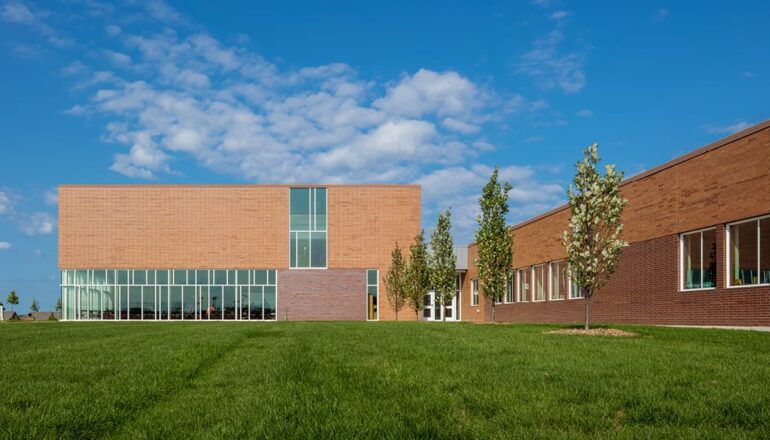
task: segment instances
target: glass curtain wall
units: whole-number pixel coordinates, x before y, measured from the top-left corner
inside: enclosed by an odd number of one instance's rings
[[[276,320],[276,270],[156,270],[136,269],[131,270],[63,270],[61,274],[61,292],[63,320]]]
[[[327,268],[327,207],[326,188],[290,188],[290,268]]]

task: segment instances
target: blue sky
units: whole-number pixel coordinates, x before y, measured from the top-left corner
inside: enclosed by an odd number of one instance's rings
[[[766,2],[575,2],[551,0],[524,1],[368,2],[185,2],[68,0],[59,2],[0,1],[0,295],[15,288],[23,300],[17,309],[27,311],[34,296],[49,310],[58,296],[56,185],[64,183],[137,183],[416,182],[423,185],[424,225],[430,227],[438,210],[452,206],[457,242],[471,241],[479,189],[495,164],[513,185],[511,223],[560,205],[581,148],[598,141],[602,158],[632,175],[769,117],[770,61],[766,28],[770,7]]]

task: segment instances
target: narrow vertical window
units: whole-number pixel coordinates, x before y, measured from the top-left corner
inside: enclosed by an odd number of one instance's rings
[[[290,219],[289,246],[290,268],[327,268],[327,199],[326,188],[290,188]]]
[[[529,281],[530,277],[530,273],[529,269],[518,269],[518,281],[517,285],[518,297],[518,301],[523,303],[528,301],[529,295],[530,282]]]
[[[728,276],[729,286],[735,286],[765,284],[770,284],[770,216],[728,225],[729,246],[728,251],[729,271]]]
[[[508,279],[506,282],[506,286],[505,303],[509,304],[514,302],[514,284],[515,276],[512,274]]]
[[[367,288],[366,292],[367,304],[367,320],[378,320],[378,293],[379,277],[378,270],[374,269],[367,270]]]
[[[545,288],[544,265],[533,266],[532,272],[533,274],[533,301],[545,301]]]
[[[681,262],[681,289],[685,290],[709,288],[715,287],[717,270],[716,269],[716,238],[715,229],[710,229],[681,235],[681,250],[680,254]]]
[[[478,306],[479,302],[478,280],[479,279],[473,279],[471,282],[472,291],[471,300],[471,305],[474,306]]]
[[[560,300],[565,299],[569,287],[569,283],[567,269],[567,264],[565,260],[550,263],[550,280],[549,284],[550,288],[550,300]]]

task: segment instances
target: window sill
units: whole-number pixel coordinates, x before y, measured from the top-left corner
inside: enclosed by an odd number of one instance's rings
[[[726,289],[739,289],[757,287],[766,287],[770,286],[770,283],[764,283],[760,284],[749,284],[745,285],[727,286]]]
[[[712,288],[704,288],[684,289],[680,289],[679,292],[680,293],[699,292],[704,291],[713,291],[717,289],[714,287],[710,287]]]
[[[327,267],[289,267],[289,270],[326,270],[329,268]]]
[[[563,301],[566,299],[564,298],[553,298],[549,299],[549,301]]]

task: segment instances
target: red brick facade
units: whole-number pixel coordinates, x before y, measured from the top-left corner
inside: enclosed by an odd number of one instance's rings
[[[332,269],[328,270],[278,270],[278,293],[277,314],[279,320],[366,320],[366,304],[365,300],[366,284],[366,270],[356,269]]]
[[[624,237],[631,245],[624,250],[616,272],[606,286],[594,295],[591,305],[591,314],[593,322],[705,325],[766,326],[770,323],[770,286],[726,287],[726,224],[770,213],[770,120],[627,180],[622,184],[621,191],[630,202],[624,213]],[[523,268],[564,259],[564,249],[558,238],[566,228],[569,212],[565,206],[511,228],[514,235],[514,268]],[[714,290],[680,291],[680,233],[715,226],[717,241],[717,282]],[[546,280],[546,301],[496,305],[495,321],[536,322],[578,322],[583,320],[583,299],[550,300]],[[471,280],[477,276],[474,265],[475,249],[473,244],[469,249],[469,271],[463,286],[463,320],[491,321],[491,304],[482,298],[478,307],[470,306]]]

